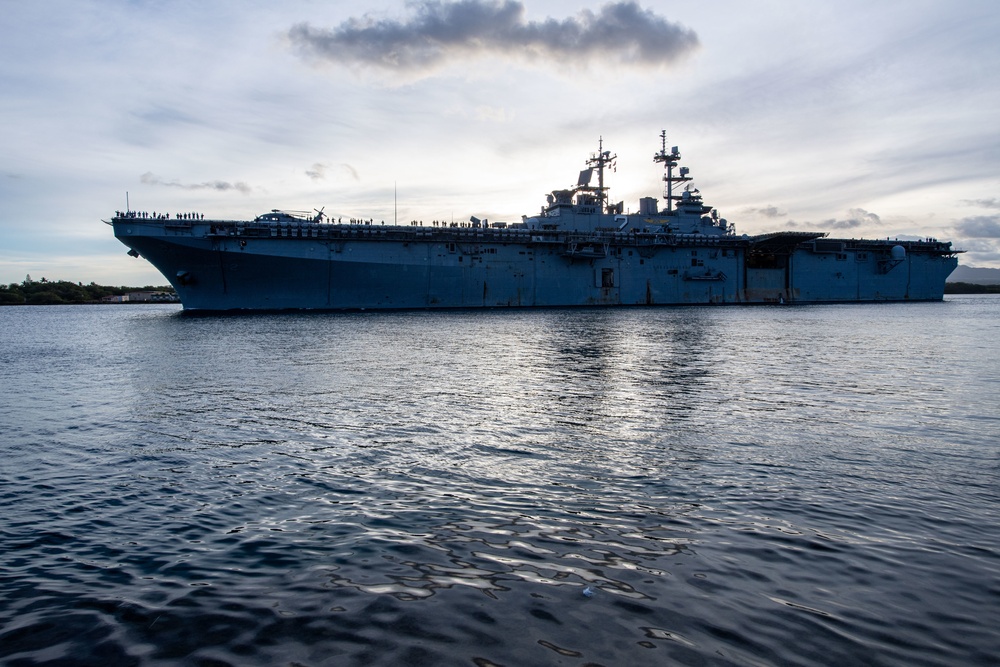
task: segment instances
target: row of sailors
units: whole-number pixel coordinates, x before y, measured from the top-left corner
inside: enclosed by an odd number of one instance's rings
[[[469,228],[487,228],[491,225],[485,220],[481,221],[477,220],[472,222],[451,222],[432,220],[432,227]],[[373,219],[366,220],[351,218],[348,224],[357,225],[370,225],[374,224]],[[423,221],[413,220],[408,224],[411,226],[426,226]],[[492,226],[499,229],[505,228],[507,223],[493,223]],[[337,223],[342,225],[342,218],[338,218]],[[384,219],[381,224],[385,224]]]
[[[170,214],[157,214],[155,211],[152,213],[136,211],[116,211],[116,217],[123,218],[166,220],[170,220]],[[179,213],[175,214],[175,219],[180,220],[204,220],[204,214],[192,213]]]

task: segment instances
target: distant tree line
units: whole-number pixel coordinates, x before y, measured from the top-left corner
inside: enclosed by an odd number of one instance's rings
[[[148,286],[142,287],[116,286],[103,286],[92,282],[88,285],[66,281],[49,281],[44,277],[37,281],[33,280],[28,276],[25,281],[19,284],[0,285],[0,305],[45,305],[99,303],[105,296],[122,295],[132,292],[142,291],[175,292],[171,286]]]
[[[988,285],[960,282],[946,282],[944,292],[946,294],[1000,294],[1000,285]]]

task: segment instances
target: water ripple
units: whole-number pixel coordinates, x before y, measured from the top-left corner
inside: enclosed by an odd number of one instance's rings
[[[1000,645],[991,624],[1000,590],[1000,535],[997,531],[1000,423],[982,406],[1000,374],[989,346],[1000,300],[880,307],[419,313],[185,318],[169,307],[0,309],[0,418],[7,427],[0,473],[0,662],[7,664],[512,665],[539,664],[883,665],[996,664]]]

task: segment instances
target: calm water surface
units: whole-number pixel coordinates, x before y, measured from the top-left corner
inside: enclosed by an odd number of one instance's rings
[[[678,665],[993,665],[1000,663],[1000,298],[955,296],[940,304],[385,313],[189,317],[173,306],[13,307],[0,309],[0,660],[9,665]]]

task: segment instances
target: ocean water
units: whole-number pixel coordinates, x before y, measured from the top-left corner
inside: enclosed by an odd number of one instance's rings
[[[0,662],[7,665],[640,665],[997,665],[1000,651],[1000,298],[950,295],[943,303],[874,305],[184,316],[175,305],[0,308]]]

